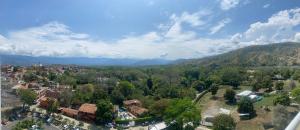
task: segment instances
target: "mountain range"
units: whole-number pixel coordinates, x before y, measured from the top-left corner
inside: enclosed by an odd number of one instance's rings
[[[217,66],[225,66],[223,65],[232,66],[286,66],[299,66],[300,64],[300,43],[288,42],[284,42],[286,43],[277,43],[265,45],[258,45],[250,46],[232,51],[230,52],[214,56],[202,58],[200,59],[192,59],[180,61],[181,64],[198,64],[206,66],[210,65]]]
[[[99,65],[108,66],[112,65],[129,66],[157,65],[178,64],[182,64],[189,65],[187,64],[208,66],[211,65],[220,66],[224,65],[247,66],[300,66],[300,43],[288,42],[283,43],[277,43],[265,45],[258,45],[250,46],[222,54],[213,56],[196,59],[178,60],[152,59],[143,60],[139,59],[123,59],[101,58],[96,58],[74,57],[38,57],[15,55],[0,55],[2,64],[26,65],[39,64],[65,64],[88,65]]]

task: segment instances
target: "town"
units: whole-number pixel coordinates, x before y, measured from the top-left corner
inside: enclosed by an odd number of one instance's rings
[[[5,65],[1,66],[2,86],[2,98],[1,108],[3,129],[11,129],[15,130],[27,128],[36,130],[41,129],[87,130],[92,129],[134,129],[154,130],[171,129],[190,129],[207,130],[211,129],[220,130],[225,127],[229,129],[237,128],[242,129],[264,129],[273,128],[282,129],[288,126],[289,122],[295,117],[299,110],[299,103],[300,88],[298,81],[300,77],[300,70],[284,68],[260,69],[246,69],[234,67],[226,67],[215,70],[202,67],[195,67],[191,69],[184,69],[178,70],[178,66],[155,68],[147,67],[143,68],[111,67],[88,67],[72,65],[48,65],[36,64],[31,66],[21,66]],[[182,119],[188,119],[181,125],[176,123]]]

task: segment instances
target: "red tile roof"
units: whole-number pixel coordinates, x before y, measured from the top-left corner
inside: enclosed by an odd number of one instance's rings
[[[78,110],[73,109],[69,108],[62,108],[64,107],[60,108],[62,113],[63,113],[69,116],[74,116],[78,115]]]
[[[95,113],[97,109],[96,104],[92,104],[84,103],[86,104],[82,104],[79,109],[80,112],[90,113],[91,114],[95,114]]]

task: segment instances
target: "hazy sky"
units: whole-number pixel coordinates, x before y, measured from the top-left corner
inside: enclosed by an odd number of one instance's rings
[[[40,0],[0,0],[0,54],[12,54],[36,56],[79,57],[135,58],[143,59],[158,58],[170,59],[189,58],[197,58],[226,52],[234,49],[251,45],[290,41],[300,41],[300,0],[104,0],[50,0],[46,1]]]

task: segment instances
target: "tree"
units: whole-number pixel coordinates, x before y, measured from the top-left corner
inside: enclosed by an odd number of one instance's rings
[[[19,93],[21,100],[23,103],[23,110],[26,104],[29,105],[33,105],[35,100],[37,96],[37,94],[33,91],[29,89],[19,89]]]
[[[121,92],[117,89],[114,89],[112,92],[111,97],[112,101],[116,104],[117,104],[121,105],[122,103],[125,99],[125,98]]]
[[[96,87],[93,93],[92,100],[93,103],[97,103],[98,100],[104,99],[108,99],[109,96],[108,95],[106,91],[105,91],[101,88],[100,87]]]
[[[205,88],[205,83],[202,81],[198,80],[194,82],[193,81],[192,87],[198,91],[198,92],[202,92]]]
[[[250,116],[251,117],[255,115],[255,112],[253,104],[250,98],[246,97],[242,97],[239,103],[238,104],[238,112],[241,113],[248,113]]]
[[[123,96],[127,98],[128,97],[132,95],[134,91],[135,87],[133,84],[127,81],[121,81],[118,86],[117,89],[118,87],[119,91],[123,94]]]
[[[104,124],[112,121],[114,116],[113,108],[113,104],[108,100],[101,99],[103,100],[99,100],[97,103],[96,119],[96,122],[100,124]]]
[[[164,116],[164,112],[169,105],[170,104],[170,100],[168,99],[162,99],[160,100],[159,100],[154,103],[150,106],[150,113],[154,115],[154,116],[158,118],[162,118]]]
[[[28,71],[30,72],[27,72],[25,73],[23,78],[25,82],[30,82],[34,81],[38,79],[38,76],[32,72]]]
[[[279,105],[289,106],[291,101],[290,100],[289,96],[288,95],[284,93],[285,94],[282,94],[276,97],[273,102],[274,105],[281,104]]]
[[[192,100],[188,99],[174,99],[166,109],[164,113],[164,120],[168,126],[172,126],[169,128],[173,129],[184,130],[182,129],[193,127],[191,128],[196,128],[199,124],[201,118],[200,109],[194,104],[193,104]]]
[[[153,87],[153,82],[151,78],[148,78],[147,81],[147,87],[151,90]]]
[[[213,84],[210,89],[211,94],[214,96],[216,95],[219,88],[218,87],[216,84]]]
[[[59,106],[59,102],[55,99],[51,98],[46,99],[49,100],[46,102],[49,102],[49,107],[47,109],[48,112],[53,113],[51,112],[56,112],[57,111]]]
[[[282,90],[284,85],[285,84],[281,81],[279,81],[275,83],[275,89],[278,90]]]
[[[234,119],[230,116],[225,114],[221,114],[219,115],[218,115],[214,118],[213,123],[213,130],[234,130],[235,128],[235,123]]]
[[[235,67],[226,67],[228,68],[223,68],[221,71],[221,79],[223,83],[223,84],[233,86],[235,88],[237,88],[240,84],[243,79],[243,78],[240,72],[240,69]]]
[[[291,95],[292,97],[296,97],[300,96],[300,87],[296,88],[291,91]]]
[[[273,119],[272,117],[272,122],[274,126],[274,130],[282,130],[289,124],[291,117],[289,113],[285,107],[281,105],[276,105],[273,109],[273,115],[272,113]]]
[[[236,102],[235,96],[236,94],[234,90],[232,89],[226,89],[224,96],[224,97],[228,102],[232,103]]]
[[[61,92],[63,93],[59,95],[59,99],[58,99],[62,106],[69,107],[71,105],[73,96],[74,95],[71,89],[65,89]]]

